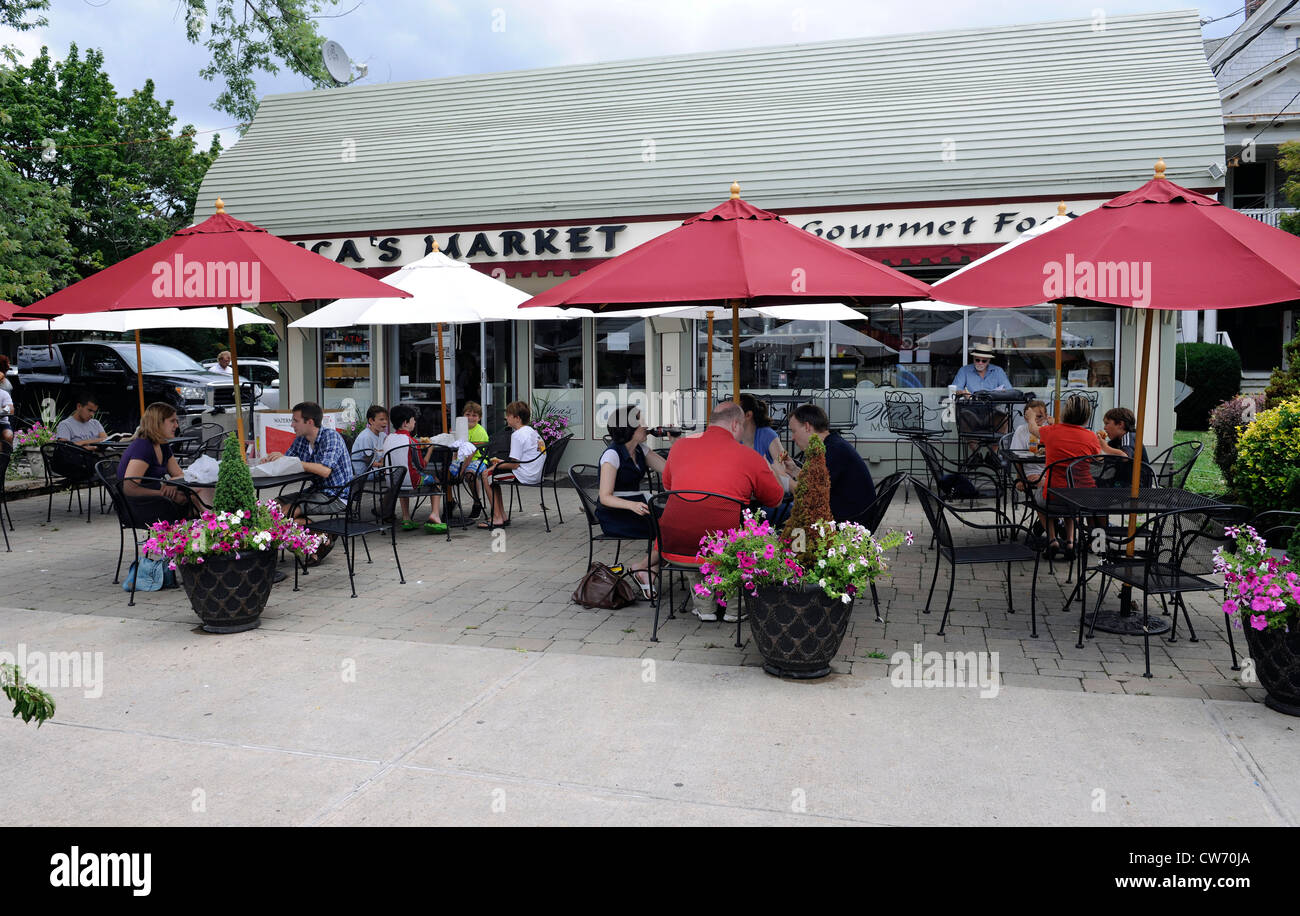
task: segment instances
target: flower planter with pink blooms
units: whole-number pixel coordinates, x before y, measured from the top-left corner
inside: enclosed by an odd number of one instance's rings
[[[231,633],[256,628],[271,593],[278,551],[285,550],[303,561],[317,555],[323,538],[308,531],[296,520],[286,517],[276,501],[266,501],[236,512],[206,512],[198,519],[155,523],[142,548],[150,555],[169,558],[171,568],[177,570],[192,606],[208,632]]]
[[[1225,533],[1236,541],[1232,548],[1219,550],[1216,555],[1216,568],[1224,574],[1226,595],[1223,608],[1229,619],[1229,625],[1243,629],[1255,675],[1267,692],[1265,703],[1269,708],[1293,716],[1300,716],[1300,561],[1284,554],[1280,559],[1271,554],[1266,543],[1252,527],[1228,528]]]
[[[725,607],[736,606],[748,616],[753,642],[764,659],[764,671],[777,677],[811,679],[828,676],[848,625],[856,596],[887,572],[885,552],[911,541],[911,534],[891,533],[879,539],[861,525],[818,520],[807,530],[776,531],[769,522],[746,511],[740,528],[705,535],[698,554],[706,560],[701,566],[703,582],[694,589],[700,597],[712,597]]]

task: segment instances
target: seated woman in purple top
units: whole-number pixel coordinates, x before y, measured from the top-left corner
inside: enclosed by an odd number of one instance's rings
[[[123,481],[123,492],[138,522],[173,521],[188,517],[206,507],[191,500],[190,494],[164,482],[168,478],[182,478],[183,473],[168,444],[177,434],[179,423],[175,409],[165,403],[154,403],[146,409],[136,436],[122,456],[117,471],[118,478]],[[208,488],[194,490],[197,499],[210,503],[213,491]],[[155,487],[137,477],[159,481]]]

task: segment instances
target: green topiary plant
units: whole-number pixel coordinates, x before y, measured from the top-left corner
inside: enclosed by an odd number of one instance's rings
[[[830,481],[825,459],[824,443],[819,436],[813,435],[809,440],[805,453],[805,460],[796,486],[791,513],[782,532],[784,538],[793,542],[797,550],[800,545],[800,536],[796,532],[802,532],[803,550],[798,554],[799,562],[809,567],[820,543],[815,523],[834,521],[829,501]]]
[[[1300,335],[1286,344],[1283,350],[1288,369],[1274,369],[1265,393],[1265,408],[1275,407],[1284,401],[1300,396]]]
[[[217,484],[215,491],[213,508],[219,512],[253,511],[257,502],[250,471],[240,450],[238,436],[228,435],[223,445]]]
[[[1189,343],[1176,346],[1175,378],[1186,383],[1193,389],[1175,409],[1178,421],[1177,428],[1181,430],[1207,430],[1210,411],[1217,405],[1237,395],[1240,390],[1241,370],[1240,355],[1233,349],[1223,345],[1207,343]]]
[[[1234,487],[1240,499],[1253,507],[1256,511],[1300,509],[1300,398],[1294,398],[1257,415],[1255,421],[1242,431],[1237,444],[1237,460],[1233,468]]]

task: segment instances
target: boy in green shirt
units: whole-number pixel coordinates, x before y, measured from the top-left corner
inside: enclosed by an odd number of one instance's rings
[[[464,462],[457,460],[450,465],[450,472],[453,480],[458,480],[464,472],[469,474],[471,479],[470,486],[474,500],[470,515],[471,520],[481,514],[481,502],[478,487],[478,474],[487,467],[487,461],[476,455]],[[469,425],[468,440],[472,445],[483,446],[489,442],[490,437],[481,423],[482,409],[478,403],[469,400],[464,407],[463,413]],[[435,493],[431,498],[431,513],[426,528],[427,532],[443,533],[446,529],[440,517],[442,498],[440,494]]]

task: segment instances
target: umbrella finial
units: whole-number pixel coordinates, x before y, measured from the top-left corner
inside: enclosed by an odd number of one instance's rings
[[[1164,180],[1165,178],[1166,165],[1162,157],[1159,157],[1155,165],[1155,179],[1160,180]]]
[[[1067,213],[1067,204],[1063,201],[1058,202],[1057,213],[1058,216],[1065,216]]]
[[[730,199],[738,199],[740,196],[740,186],[734,179],[730,187]]]
[[[216,213],[219,214],[225,214],[225,206],[224,201],[220,198],[218,198],[215,203]]]
[[[431,253],[440,251],[440,247],[436,240],[431,240],[430,245],[430,249]]]

